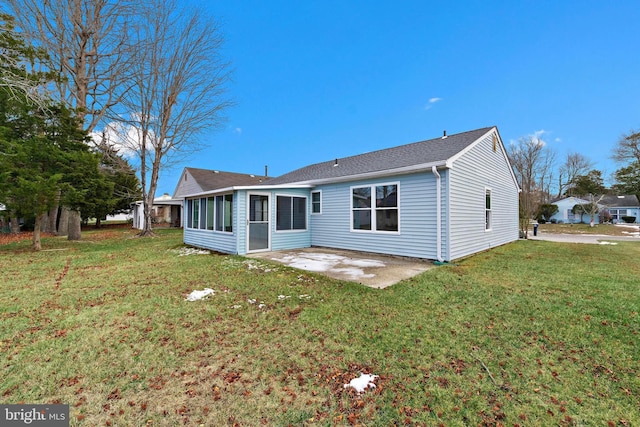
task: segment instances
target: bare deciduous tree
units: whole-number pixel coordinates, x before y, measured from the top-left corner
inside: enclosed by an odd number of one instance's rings
[[[529,221],[533,219],[539,207],[546,199],[545,192],[551,179],[552,168],[554,159],[554,153],[547,147],[543,141],[535,137],[528,137],[519,139],[518,144],[512,144],[509,151],[509,158],[521,188],[520,199],[520,221],[521,229],[526,239],[528,235]]]
[[[558,197],[562,196],[566,191],[567,195],[572,195],[571,191],[575,184],[576,179],[581,176],[586,175],[593,167],[593,163],[585,156],[579,153],[568,153],[564,163],[559,167],[558,188]]]
[[[123,105],[127,112],[117,117],[106,134],[116,136],[117,143],[123,145],[126,151],[135,153],[140,163],[140,172],[143,194],[145,222],[141,235],[152,235],[151,209],[155,195],[160,169],[186,154],[191,153],[200,148],[197,137],[205,131],[211,131],[222,123],[223,112],[231,103],[224,98],[225,86],[229,78],[228,64],[221,58],[222,35],[217,23],[202,11],[191,9],[187,11],[178,9],[173,1],[156,0],[148,4],[137,28],[137,39],[141,47],[135,61],[130,67],[129,71],[133,86],[123,99]]]
[[[640,131],[636,130],[632,130],[627,134],[621,136],[613,150],[612,158],[617,162],[622,163],[640,162]]]
[[[599,204],[604,197],[604,195],[596,196],[593,194],[588,194],[589,203],[583,204],[578,204],[573,207],[571,211],[575,214],[579,214],[582,219],[582,215],[589,215],[590,221],[590,227],[595,227],[595,217],[599,212],[601,207]]]
[[[33,45],[46,51],[48,56],[45,66],[63,76],[55,85],[61,101],[80,116],[85,131],[92,132],[118,100],[124,88],[129,56],[128,26],[131,8],[128,0],[7,0],[11,13],[15,16],[19,27]],[[80,235],[75,232],[68,235],[70,240],[80,239]],[[71,221],[79,221],[80,215],[70,215]],[[70,228],[75,231],[79,230],[79,224],[75,224]]]

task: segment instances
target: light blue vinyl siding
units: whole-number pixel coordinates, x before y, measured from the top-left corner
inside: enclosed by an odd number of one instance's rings
[[[311,233],[309,220],[311,208],[310,190],[306,189],[286,189],[282,190],[271,190],[267,191],[261,190],[246,191],[246,190],[237,191],[233,200],[238,202],[238,206],[234,216],[237,220],[238,227],[234,221],[234,230],[237,230],[237,253],[243,255],[247,253],[247,207],[248,193],[265,194],[269,193],[270,199],[269,200],[271,240],[270,245],[270,250],[282,250],[308,247],[311,245],[310,238]],[[276,199],[277,195],[307,197],[307,230],[276,231]]]
[[[318,186],[313,190],[322,190],[322,214],[311,215],[311,245],[394,255],[434,259],[436,254],[436,208],[435,177],[430,172],[416,174]],[[397,183],[399,187],[399,233],[351,231],[351,187],[390,183]]]
[[[270,215],[271,221],[270,225],[271,229],[271,246],[272,250],[283,250],[299,248],[306,248],[311,246],[311,226],[310,222],[311,202],[310,189],[285,189],[281,190],[275,190],[271,192],[271,198],[270,202],[271,210]],[[276,210],[277,196],[283,196],[306,197],[306,230],[288,230],[278,231],[276,228]]]
[[[212,250],[225,253],[236,254],[236,236],[232,233],[217,232],[208,230],[192,229],[184,228],[184,243],[193,246]]]
[[[519,236],[518,211],[518,188],[511,174],[502,145],[498,144],[494,152],[492,138],[490,134],[454,162],[448,174],[449,180],[448,198],[449,202],[449,250],[445,257],[448,260],[453,260],[517,240]],[[485,230],[485,196],[487,188],[491,190],[491,230]]]

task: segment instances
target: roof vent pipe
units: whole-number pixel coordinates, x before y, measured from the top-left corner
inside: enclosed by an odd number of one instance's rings
[[[264,175],[266,177],[268,177],[268,165],[265,165],[265,169],[263,170],[265,170]]]
[[[442,139],[446,139],[447,137],[447,131],[445,130],[443,131],[443,135]]]
[[[333,166],[333,167],[337,167],[338,165],[338,158],[336,158],[335,161],[334,165]]]

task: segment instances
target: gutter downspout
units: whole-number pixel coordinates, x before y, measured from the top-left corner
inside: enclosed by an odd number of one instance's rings
[[[436,255],[437,261],[441,263],[444,261],[442,257],[442,253],[441,245],[442,247],[441,224],[441,210],[442,212],[441,203],[441,176],[438,172],[435,164],[432,168],[432,172],[436,178],[436,221],[437,226],[436,235]]]

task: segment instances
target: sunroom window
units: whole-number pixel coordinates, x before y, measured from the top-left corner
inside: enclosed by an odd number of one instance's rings
[[[306,212],[307,200],[305,197],[285,196],[277,196],[276,203],[276,230],[280,231],[291,230],[306,230]]]

